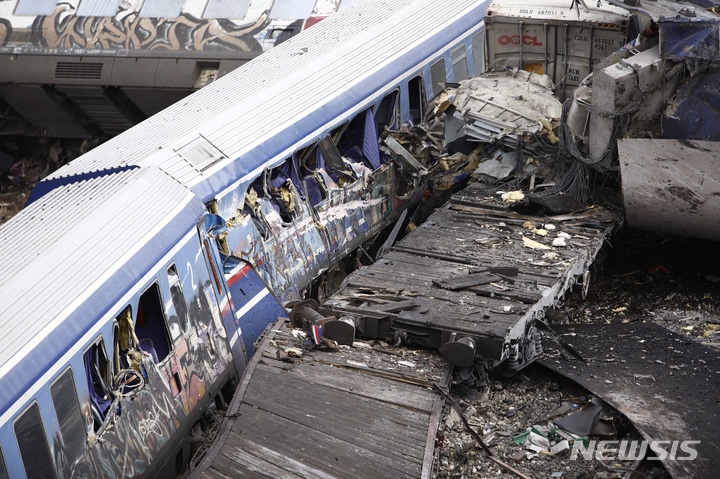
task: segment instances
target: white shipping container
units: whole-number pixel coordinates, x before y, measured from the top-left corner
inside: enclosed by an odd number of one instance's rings
[[[631,13],[621,8],[605,3],[599,8],[595,2],[587,2],[587,12],[583,6],[570,9],[568,0],[501,0],[490,3],[485,18],[488,69],[507,66],[548,75],[556,85],[556,94],[562,99],[571,98],[573,89],[588,75],[599,60],[609,55],[626,44]]]

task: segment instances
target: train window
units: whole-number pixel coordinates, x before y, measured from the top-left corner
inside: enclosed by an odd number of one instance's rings
[[[50,387],[51,395],[56,415],[62,435],[62,441],[64,445],[65,455],[66,460],[71,464],[79,457],[84,448],[86,435],[84,430],[76,388],[72,371],[69,367]]]
[[[484,57],[485,39],[485,32],[481,31],[476,34],[472,37],[472,52],[474,68],[474,75],[476,76],[485,71]]]
[[[171,348],[171,344],[159,288],[158,283],[154,282],[140,297],[135,325],[135,332],[138,339],[138,344],[140,349],[150,354],[156,363],[163,361],[170,354]]]
[[[52,15],[57,5],[57,0],[19,0],[15,10],[15,15]]]
[[[40,413],[39,407],[37,403],[33,403],[17,420],[14,425],[15,433],[27,477],[32,478],[56,478],[51,455]]]
[[[143,17],[156,18],[175,18],[180,16],[184,1],[182,0],[165,0],[167,1],[143,2],[140,14]]]
[[[171,264],[168,268],[167,271],[170,287],[171,299],[183,331],[187,333],[190,327],[190,320],[186,303],[177,269],[175,264]]]
[[[398,103],[397,101],[399,90],[394,90],[384,96],[376,112],[377,127],[379,134],[382,134],[386,127],[392,130],[398,130],[399,116]]]
[[[9,479],[9,475],[8,474],[7,469],[2,450],[2,448],[0,448],[0,479]]]
[[[118,12],[118,8],[120,4],[120,0],[82,0],[79,5],[75,13],[77,17],[84,16],[84,17],[93,16],[106,17],[113,16]]]
[[[199,170],[203,170],[209,166],[215,163],[225,156],[206,140],[201,137],[194,140],[176,151],[181,156],[190,162],[193,166]]]
[[[335,128],[330,132],[330,136],[335,144],[337,145],[343,133],[346,129],[348,126],[349,122],[346,121],[346,122]]]
[[[94,425],[94,431],[97,432],[101,428],[114,397],[111,391],[111,365],[105,351],[104,342],[101,338],[85,352],[83,358],[84,358],[85,372],[89,390],[90,404]]]
[[[468,67],[466,58],[465,45],[461,45],[451,52],[452,65],[454,78],[455,83],[460,81],[468,78]]]
[[[203,14],[203,18],[217,19],[243,19],[247,12],[250,0],[208,0],[207,5]]]
[[[432,64],[431,69],[431,80],[432,82],[433,96],[437,96],[442,89],[441,83],[447,82],[445,68],[445,63],[443,57]]]
[[[335,144],[328,135],[319,141],[319,148],[325,161],[329,164],[334,171],[339,172],[343,172],[347,170],[342,160],[341,156],[336,147]]]
[[[423,121],[426,104],[426,98],[423,85],[423,79],[422,75],[418,75],[410,80],[408,83],[409,105],[410,110],[409,111],[413,124],[417,124]]]
[[[380,167],[381,161],[378,140],[378,125],[375,119],[372,108],[368,108],[354,117],[350,122],[338,142],[338,150],[343,156],[351,161],[362,163],[368,168],[373,171]]]

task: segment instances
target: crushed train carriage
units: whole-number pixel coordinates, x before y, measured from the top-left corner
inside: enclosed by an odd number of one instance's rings
[[[438,13],[429,2],[375,0],[352,7],[296,37],[111,140],[44,179],[32,193],[28,207],[1,228],[4,276],[0,285],[2,304],[3,349],[0,476],[25,477],[174,477],[184,469],[204,424],[204,412],[223,405],[223,390],[231,390],[264,327],[286,311],[280,305],[313,287],[354,261],[351,252],[375,239],[382,245],[384,231],[421,200],[437,167],[431,154],[425,163],[410,160],[383,133],[387,129],[409,128],[423,118],[442,81],[458,81],[483,67],[483,1],[453,0]],[[289,73],[281,79],[274,74],[280,68]]]

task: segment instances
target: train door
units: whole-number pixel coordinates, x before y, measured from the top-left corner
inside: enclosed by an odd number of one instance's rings
[[[225,222],[219,215],[207,214],[205,218],[205,223],[201,229],[203,255],[212,277],[213,290],[217,298],[223,325],[229,341],[238,379],[242,374],[247,364],[247,357],[242,338],[242,333],[231,298],[231,295],[224,277],[222,263],[216,240],[217,236],[223,234],[226,230]],[[208,335],[208,341],[216,341],[214,335]]]

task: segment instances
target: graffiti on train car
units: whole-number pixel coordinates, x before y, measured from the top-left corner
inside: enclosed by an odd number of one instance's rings
[[[52,15],[36,17],[32,29],[32,42],[35,47],[54,49],[83,49],[201,51],[262,51],[262,47],[253,36],[262,30],[268,21],[267,11],[249,25],[239,25],[228,19],[199,19],[185,12],[175,18],[151,18],[141,16],[137,11],[128,9],[119,11],[114,17],[87,17],[75,16],[75,9],[69,4],[59,4]]]
[[[114,347],[110,358],[104,360],[105,348],[102,339],[86,353],[86,368],[97,386],[89,395],[80,398],[88,432],[88,447],[82,454],[68,453],[60,435],[53,445],[57,462],[75,477],[97,477],[98,473],[111,477],[138,476],[145,472],[169,440],[198,406],[205,408],[210,400],[208,385],[213,384],[223,371],[227,371],[233,359],[222,323],[221,312],[208,272],[196,267],[187,274],[185,295],[174,297],[164,305],[171,345],[162,345],[155,331],[155,343],[149,346],[143,328],[148,328],[157,313],[149,299],[158,292],[151,286],[141,295],[136,307],[137,315],[134,321],[131,316],[132,304],[123,310],[116,320],[117,327],[112,334]],[[98,387],[105,388],[107,400],[97,397]],[[204,260],[201,255],[195,255],[196,266]]]
[[[235,191],[220,199],[218,205],[221,214],[229,218],[225,241],[228,254],[250,263],[281,302],[300,300],[304,289],[323,273],[332,271],[348,253],[360,247],[399,216],[401,211],[418,201],[424,190],[427,178],[398,171],[391,155],[382,154],[376,143],[370,156],[377,159],[373,162],[361,155],[353,158],[353,150],[358,147],[352,140],[344,145],[341,138],[342,156],[331,143],[319,142],[307,150],[298,152],[279,166],[266,170],[252,182],[239,185]],[[355,119],[363,121],[364,113]],[[376,135],[374,128],[369,134]]]

